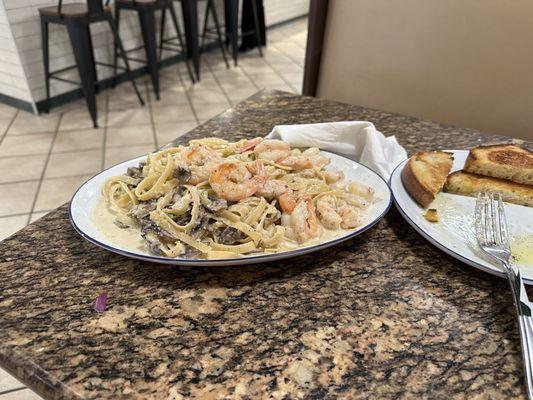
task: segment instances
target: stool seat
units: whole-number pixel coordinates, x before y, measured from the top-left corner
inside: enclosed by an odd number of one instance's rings
[[[58,6],[52,6],[41,8],[39,8],[39,12],[41,15],[54,16],[60,16],[68,18],[84,18],[89,16],[89,12],[88,10],[87,3],[71,3],[62,5],[61,14],[58,13]],[[111,9],[108,7],[104,7],[104,13],[111,12]]]

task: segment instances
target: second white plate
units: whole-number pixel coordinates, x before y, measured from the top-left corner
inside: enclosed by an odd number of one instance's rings
[[[491,262],[478,248],[474,233],[474,222],[475,198],[447,193],[440,193],[430,207],[438,209],[439,223],[431,223],[424,218],[425,210],[414,201],[405,189],[401,180],[401,173],[407,161],[396,167],[390,179],[390,186],[396,206],[404,218],[424,237],[441,250],[471,266],[496,275],[505,276],[498,266]],[[533,284],[533,208],[506,203],[505,210],[511,236],[511,246],[513,257],[513,262],[518,265],[523,276],[528,284]],[[466,159],[469,151],[454,150],[454,160],[452,172],[463,168]]]

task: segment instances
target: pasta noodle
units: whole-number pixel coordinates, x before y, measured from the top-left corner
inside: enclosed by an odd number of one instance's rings
[[[125,174],[111,178],[103,186],[102,193],[109,210],[114,216],[117,227],[137,230],[144,240],[149,251],[157,255],[175,258],[205,258],[210,259],[238,257],[265,252],[278,252],[318,242],[326,237],[328,232],[342,232],[360,226],[365,210],[373,201],[373,189],[356,182],[346,182],[342,173],[326,166],[330,161],[316,149],[293,149],[285,142],[258,138],[231,142],[218,138],[192,140],[189,145],[169,148],[150,154],[136,167],[128,168]]]

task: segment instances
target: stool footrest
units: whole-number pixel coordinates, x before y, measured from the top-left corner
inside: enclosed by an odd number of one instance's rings
[[[129,49],[125,50],[125,53],[136,51],[143,49],[144,49],[145,46],[143,45],[142,45]]]
[[[76,64],[71,66],[65,67],[49,73],[49,76],[52,77],[53,75],[65,72],[69,70],[77,68]]]
[[[110,68],[114,68],[116,67],[112,64],[101,62],[95,62],[96,65],[99,65],[104,66]],[[126,71],[128,69],[125,67],[117,65],[116,68],[120,70]]]
[[[49,78],[50,79],[52,79],[68,83],[79,86],[81,86],[81,83],[77,81],[73,81],[68,79],[63,78],[50,75]]]
[[[173,48],[178,50],[185,51],[185,50],[179,43],[167,42],[164,41],[162,45],[163,46],[173,47]]]

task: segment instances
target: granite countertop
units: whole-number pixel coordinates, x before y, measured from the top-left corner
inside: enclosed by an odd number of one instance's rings
[[[69,223],[66,204],[0,244],[0,364],[47,399],[165,399],[420,398],[525,398],[518,333],[512,301],[506,281],[466,266],[433,247],[416,233],[393,208],[381,222],[362,235],[321,252],[269,264],[214,268],[173,267],[136,261],[102,250],[79,237]],[[344,104],[275,92],[262,92],[181,137],[179,142],[210,135],[233,139],[267,134],[275,124],[307,123],[354,119],[370,120],[386,135],[394,134],[410,153],[420,149],[459,148],[511,139]],[[108,311],[96,314],[90,303],[103,291],[109,294]]]

